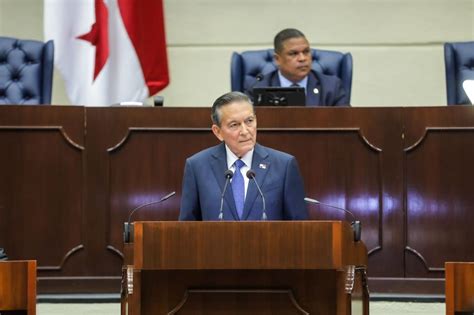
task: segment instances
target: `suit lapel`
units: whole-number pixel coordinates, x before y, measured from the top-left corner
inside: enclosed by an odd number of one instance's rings
[[[319,84],[318,83],[318,79],[314,72],[312,71],[311,71],[308,76],[308,81],[306,91],[307,91],[306,96],[306,106],[317,106],[321,105],[322,95],[321,85]],[[314,90],[316,88],[317,88],[319,92],[315,95]]]
[[[274,71],[271,76],[270,82],[270,86],[281,86],[280,79],[279,81],[278,71]]]
[[[222,192],[224,188],[225,182],[224,172],[227,170],[227,161],[225,148],[225,144],[223,142],[221,145],[217,146],[215,151],[212,155],[214,159],[211,162],[211,168],[214,175],[215,176],[221,191]],[[234,200],[230,183],[229,183],[226,191],[224,197],[224,201],[227,205],[231,211],[234,220],[239,220]],[[220,204],[216,206],[220,207]]]
[[[255,177],[261,189],[263,187],[268,170],[270,165],[269,156],[265,148],[256,143],[252,163],[252,169],[256,173]],[[249,216],[255,201],[259,195],[259,193],[254,181],[250,179],[249,182],[242,216],[242,220],[246,220]],[[253,209],[253,211],[261,211],[264,209]]]

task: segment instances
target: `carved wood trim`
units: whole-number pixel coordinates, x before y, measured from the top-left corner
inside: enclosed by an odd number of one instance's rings
[[[172,315],[178,313],[186,303],[190,296],[190,295],[198,293],[211,294],[250,294],[286,294],[292,304],[298,312],[305,315],[309,315],[310,313],[304,310],[299,304],[296,300],[292,290],[288,289],[284,290],[258,289],[189,289],[185,291],[182,299],[177,306],[172,309],[167,315]]]

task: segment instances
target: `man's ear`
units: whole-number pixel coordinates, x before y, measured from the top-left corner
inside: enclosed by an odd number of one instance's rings
[[[273,54],[274,60],[277,66],[281,65],[280,64],[280,56],[276,53]]]
[[[212,130],[212,131],[217,138],[221,141],[223,141],[223,138],[220,132],[221,131],[220,127],[214,124],[213,124],[211,128]]]

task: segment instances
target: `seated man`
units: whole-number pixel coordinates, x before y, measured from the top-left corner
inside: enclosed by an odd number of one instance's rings
[[[294,29],[284,29],[277,34],[274,39],[274,58],[277,65],[278,69],[261,77],[256,79],[255,83],[249,85],[252,89],[244,92],[251,97],[253,88],[274,86],[281,87],[299,86],[305,88],[306,98],[306,106],[337,106],[342,105],[348,106],[349,102],[341,81],[338,77],[315,72],[312,68],[312,58],[310,46],[304,34],[298,30]]]
[[[230,92],[218,98],[213,104],[211,116],[213,124],[212,129],[214,135],[223,143],[197,153],[186,160],[183,179],[181,206],[179,220],[262,220],[265,216],[269,220],[303,220],[309,218],[304,200],[305,196],[303,182],[295,157],[290,155],[261,145],[256,142],[257,130],[257,121],[254,110],[249,98],[245,94],[238,92]],[[264,203],[256,185],[255,179],[260,187],[266,203]],[[227,187],[224,195],[223,204],[221,206],[221,196],[225,186]],[[227,186],[226,176],[231,177],[231,183]],[[249,170],[256,175],[248,177]]]

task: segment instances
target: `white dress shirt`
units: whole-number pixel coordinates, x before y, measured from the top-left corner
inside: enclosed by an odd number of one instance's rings
[[[280,71],[278,71],[278,74],[280,82],[281,87],[290,87],[295,83],[304,88],[305,90],[305,95],[306,93],[306,89],[308,81],[308,76],[307,76],[300,81],[298,82],[292,82],[282,75]]]
[[[249,179],[246,175],[247,171],[251,169],[253,155],[254,149],[252,149],[244,155],[241,159],[245,164],[240,170],[244,179],[244,183],[245,187],[244,192],[244,198],[246,197],[249,180]],[[235,164],[234,166],[235,161],[239,159],[229,148],[226,144],[225,146],[226,150],[227,164],[228,169],[233,170],[231,171],[235,172]]]

